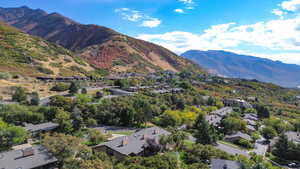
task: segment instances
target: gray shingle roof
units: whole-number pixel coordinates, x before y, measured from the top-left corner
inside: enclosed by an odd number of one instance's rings
[[[232,112],[233,112],[233,111],[232,107],[225,107],[223,108],[222,108],[213,112],[211,112],[211,114],[215,114],[220,116],[223,117],[227,115]]]
[[[211,169],[239,169],[241,168],[241,164],[239,162],[227,160],[216,159],[212,159],[211,162]]]
[[[56,123],[48,122],[47,123],[43,123],[35,125],[33,124],[25,124],[25,125],[24,129],[30,131],[30,132],[45,131],[50,131],[60,126]]]
[[[237,132],[237,133],[230,135],[228,135],[224,138],[227,139],[238,137],[245,139],[250,141],[251,140],[251,136],[250,136],[247,134],[241,132]]]
[[[221,117],[217,115],[208,115],[210,116],[206,116],[206,122],[207,120],[209,124],[214,126],[218,126],[219,124],[220,122],[221,124],[222,117]]]
[[[35,154],[30,156],[24,157],[23,156],[22,150],[16,150],[0,153],[0,169],[30,169],[42,166],[53,163],[57,161],[57,159],[48,152],[43,146],[39,145],[35,146],[33,146],[34,153]]]
[[[158,127],[150,127],[152,128],[143,129],[129,136],[127,136],[119,137],[109,142],[104,143],[96,146],[97,147],[102,146],[106,146],[120,153],[125,155],[134,154],[138,154],[144,150],[144,146],[145,148],[147,145],[147,139],[160,139],[158,138],[163,135],[167,135],[171,134],[167,131]],[[128,140],[127,141],[127,144],[123,145],[122,144],[124,139]],[[146,136],[146,139],[143,137]]]

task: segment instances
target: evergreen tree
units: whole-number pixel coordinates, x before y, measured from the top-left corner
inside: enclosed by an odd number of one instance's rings
[[[289,142],[287,136],[285,134],[281,134],[278,141],[277,142],[274,147],[275,147],[273,151],[273,154],[283,159],[285,158],[289,149]]]
[[[217,137],[216,130],[206,121],[205,116],[200,114],[196,122],[195,129],[196,127],[196,132],[195,136],[197,140],[197,143],[204,144],[212,144],[216,143],[217,139]]]
[[[31,95],[31,97],[30,104],[33,105],[39,105],[40,101],[39,94],[37,92],[33,92]]]
[[[81,90],[81,94],[87,94],[87,90],[88,89],[84,88]]]
[[[72,82],[70,86],[69,91],[70,94],[74,94],[78,93],[79,87],[77,83],[73,82]]]

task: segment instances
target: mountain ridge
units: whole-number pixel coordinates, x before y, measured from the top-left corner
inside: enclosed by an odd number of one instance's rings
[[[41,37],[49,41],[60,45],[76,53],[76,55],[83,58],[97,68],[106,69],[118,72],[128,71],[141,72],[153,72],[163,70],[171,70],[177,72],[189,68],[195,70],[201,70],[200,68],[191,62],[162,47],[152,43],[130,37],[117,32],[109,28],[92,24],[84,25],[70,19],[58,13],[52,13],[48,14],[44,11],[39,9],[31,9],[27,7],[23,7],[19,8],[0,8],[0,20],[23,31],[32,35]]]
[[[299,86],[300,82],[300,76],[299,78],[300,70],[300,66],[295,64],[286,64],[282,62],[278,61],[273,61],[265,58],[261,58],[253,56],[238,54],[231,52],[216,50],[201,51],[199,50],[191,50],[182,54],[181,56],[192,60],[204,68],[210,70],[227,77],[237,78],[254,79],[261,81],[274,83],[286,87],[294,87]]]

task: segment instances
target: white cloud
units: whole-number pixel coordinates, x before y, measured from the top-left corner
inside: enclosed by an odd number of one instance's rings
[[[185,4],[192,4],[193,2],[193,0],[179,0],[179,1],[184,3]]]
[[[154,28],[160,25],[161,23],[162,22],[158,19],[156,18],[152,18],[149,20],[142,21],[144,22],[140,25],[144,27]]]
[[[285,14],[287,13],[283,11],[278,9],[274,9],[273,8],[272,13],[278,16],[282,19],[283,19]]]
[[[300,0],[288,0],[290,1],[285,1],[281,3],[281,5],[282,9],[293,12],[299,12],[300,6]]]
[[[298,51],[300,55],[300,17],[294,17],[296,18],[288,19],[273,20],[266,22],[259,22],[249,25],[238,25],[235,23],[230,23],[211,26],[209,29],[205,30],[200,34],[196,34],[187,32],[179,31],[168,32],[163,34],[141,34],[138,38],[159,44],[179,54],[188,50],[194,49],[205,50],[213,49],[214,50],[238,50],[241,45],[245,45],[258,48],[264,49],[267,51],[279,51],[284,54],[270,55],[255,53],[258,56],[268,57],[275,60],[277,59],[283,61],[291,63],[291,62],[300,63],[300,56],[293,51]]]
[[[185,9],[190,10],[194,9],[195,4],[194,0],[177,0],[180,2],[184,4],[185,5]]]
[[[175,9],[174,12],[180,13],[184,13],[184,10],[182,9]]]
[[[133,10],[128,8],[117,8],[119,9],[115,9],[115,12],[120,14],[122,17],[122,19],[127,20],[133,22],[141,22],[140,26],[152,28],[154,28],[160,25],[161,24],[161,20],[157,19],[159,18],[154,18],[147,15],[137,10]]]
[[[127,20],[132,22],[136,22],[140,20],[143,16],[140,12],[136,10],[132,10],[128,8],[118,8],[120,9],[115,9],[116,14],[117,13],[121,13],[120,14],[124,20]]]

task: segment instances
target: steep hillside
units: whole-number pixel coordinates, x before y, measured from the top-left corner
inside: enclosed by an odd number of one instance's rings
[[[261,81],[274,83],[282,86],[289,87],[296,87],[300,85],[300,66],[292,64],[285,64],[281,62],[277,61],[250,56],[244,55],[239,55],[234,53],[222,51],[202,51],[193,50],[185,52],[181,55],[184,57],[190,59],[194,61],[204,68],[208,69],[211,72],[229,77],[237,78],[254,79]]]
[[[52,76],[57,75],[65,76],[78,75],[82,75],[87,72],[94,69],[91,67],[80,58],[72,57],[72,53],[62,47],[55,44],[50,43],[40,38],[31,36],[7,25],[0,22],[0,72],[7,72],[19,74],[27,76],[36,76],[43,75]]]
[[[0,21],[3,21],[32,35],[38,36],[50,41],[58,44],[77,53],[77,55],[86,59],[90,63],[96,67],[118,71],[126,71],[153,72],[159,70],[168,70],[179,71],[187,68],[200,69],[188,61],[180,57],[166,49],[154,44],[126,36],[108,28],[95,25],[84,25],[76,22],[57,13],[48,14],[40,9],[34,10],[27,7],[22,7],[20,8],[0,8]]]

